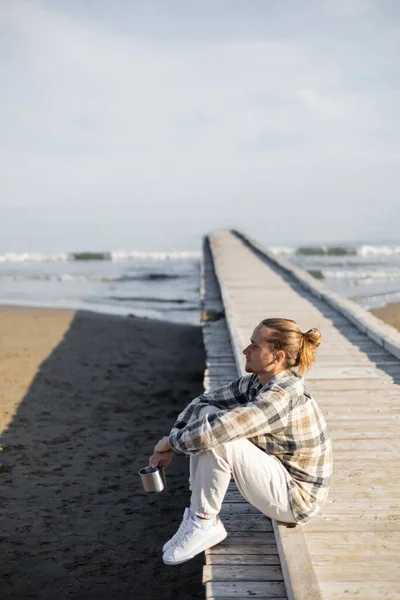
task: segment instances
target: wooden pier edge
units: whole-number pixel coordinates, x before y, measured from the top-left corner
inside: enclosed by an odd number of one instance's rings
[[[281,565],[288,600],[324,600],[313,568],[312,561],[302,529],[298,526],[290,528],[285,524],[272,520],[273,528]]]
[[[272,520],[277,547],[281,562],[282,571],[288,600],[323,600],[319,585],[312,564],[304,534],[300,526],[290,527]],[[211,236],[208,236],[210,249],[213,258],[215,273],[218,280],[232,347],[239,375],[246,375],[240,360],[242,353],[242,348],[235,329],[234,321],[223,280],[219,272],[218,265],[213,252]]]
[[[255,251],[262,255],[285,272],[291,276],[307,290],[317,297],[323,300],[329,305],[334,308],[371,339],[379,345],[397,358],[400,358],[400,333],[393,327],[386,324],[368,311],[350,300],[343,297],[331,290],[308,273],[270,252],[259,243],[248,236],[236,230],[232,230],[233,234],[244,242]]]

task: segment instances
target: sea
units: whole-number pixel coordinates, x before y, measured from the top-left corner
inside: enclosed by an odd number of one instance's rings
[[[15,253],[0,254],[0,304],[11,305],[82,309],[111,314],[144,316],[151,318],[196,325],[200,324],[200,252],[155,252],[111,251],[49,254]],[[273,253],[311,273],[315,278],[324,282],[329,288],[354,301],[367,309],[381,307],[394,302],[400,302],[400,244],[380,245],[367,243],[358,245],[324,246],[275,246],[267,248]]]

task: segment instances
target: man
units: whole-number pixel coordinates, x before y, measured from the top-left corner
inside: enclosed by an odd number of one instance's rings
[[[149,462],[166,468],[171,461],[175,451],[190,455],[190,472],[191,506],[184,511],[183,520],[177,532],[163,547],[163,562],[168,565],[181,564],[224,539],[228,535],[218,515],[232,475],[241,494],[253,505],[269,517],[282,522],[304,524],[318,512],[327,497],[332,466],[331,445],[324,418],[316,402],[304,387],[304,379],[300,374],[309,368],[315,359],[315,352],[322,338],[318,329],[312,329],[303,334],[295,321],[287,319],[265,319],[254,329],[249,345],[243,350],[246,360],[245,368],[248,375],[212,392],[195,398],[178,417],[169,434],[157,443]]]

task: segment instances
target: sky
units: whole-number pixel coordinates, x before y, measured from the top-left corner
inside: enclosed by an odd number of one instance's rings
[[[234,227],[268,245],[399,241],[400,203],[400,3],[396,0],[181,0],[0,0],[0,252],[99,250],[199,250],[202,234]]]

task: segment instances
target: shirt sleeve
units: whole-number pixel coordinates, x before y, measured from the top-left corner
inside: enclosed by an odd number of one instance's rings
[[[206,406],[214,406],[220,409],[225,409],[232,408],[247,401],[246,392],[250,383],[250,376],[245,376],[213,391],[199,396],[192,400],[188,406],[178,415],[177,419],[172,428],[173,429],[182,429],[199,418],[199,414],[201,409]]]
[[[169,438],[169,442],[172,448],[185,454],[196,454],[233,440],[241,438],[249,438],[264,434],[269,434],[283,430],[287,427],[291,400],[289,393],[276,385],[274,388],[259,393],[252,402],[227,409],[192,420],[182,427],[173,426]]]

